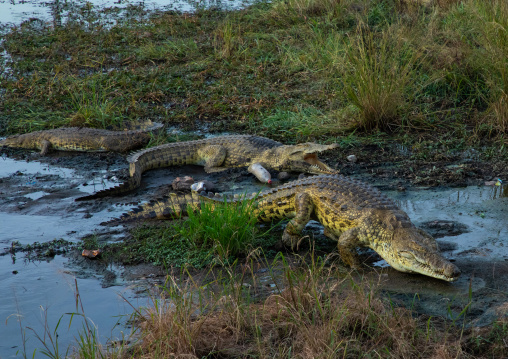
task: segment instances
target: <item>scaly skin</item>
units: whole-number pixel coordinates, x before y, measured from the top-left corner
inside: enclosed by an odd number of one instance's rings
[[[130,165],[130,179],[121,185],[98,192],[92,195],[78,198],[77,200],[86,200],[124,193],[139,187],[141,181],[142,173],[151,169],[188,164],[203,165],[206,172],[217,172],[236,167],[247,167],[252,164],[259,163],[266,169],[272,169],[280,171],[287,171],[304,172],[313,174],[334,173],[338,172],[318,160],[317,153],[337,147],[337,144],[327,145],[322,145],[314,143],[307,143],[295,145],[284,145],[278,142],[262,137],[247,135],[236,135],[232,136],[223,136],[200,140],[165,144],[136,152],[127,158]]]
[[[41,155],[45,155],[50,149],[72,151],[103,152],[103,151],[126,152],[146,145],[150,139],[150,135],[148,132],[162,127],[162,124],[150,122],[151,126],[144,129],[125,131],[114,131],[90,128],[61,128],[50,130],[37,131],[24,134],[11,136],[5,139],[0,141],[0,146],[29,149],[36,149],[41,151]]]
[[[301,232],[310,219],[318,220],[325,228],[325,235],[337,241],[339,253],[344,262],[352,267],[359,264],[356,254],[356,247],[368,247],[374,250],[394,268],[403,272],[418,273],[447,281],[454,281],[459,277],[460,271],[456,266],[440,255],[437,243],[430,235],[414,226],[405,212],[399,209],[393,201],[376,189],[359,181],[339,175],[322,175],[291,182],[285,185],[262,192],[257,198],[257,204],[253,211],[260,221],[268,221],[291,218],[283,233],[283,242],[293,247],[301,236]],[[185,214],[188,209],[199,210],[203,201],[214,203],[218,200],[193,193],[184,195],[172,195],[160,200],[153,201],[106,224],[118,224],[135,220],[156,218],[160,219],[175,218]]]

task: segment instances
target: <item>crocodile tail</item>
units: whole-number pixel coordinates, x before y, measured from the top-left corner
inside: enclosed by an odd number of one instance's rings
[[[136,208],[129,212],[124,214],[119,217],[106,222],[102,222],[101,225],[118,225],[135,221],[155,219],[175,219],[187,215],[189,209],[198,210],[200,209],[203,198],[194,192],[187,194],[175,194],[173,193],[168,196],[153,200]]]
[[[102,190],[91,195],[80,197],[75,199],[75,201],[83,201],[112,196],[116,196],[130,191],[135,189],[140,186],[141,180],[141,174],[135,174],[134,176],[129,178],[126,182],[108,189]]]

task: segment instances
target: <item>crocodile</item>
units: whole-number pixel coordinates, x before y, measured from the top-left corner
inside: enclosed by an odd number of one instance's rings
[[[337,171],[320,161],[316,155],[320,152],[336,148],[338,144],[324,145],[313,143],[306,143],[294,145],[285,145],[281,143],[267,138],[250,135],[230,135],[198,140],[164,144],[136,152],[128,157],[130,178],[120,185],[87,196],[76,198],[77,201],[94,199],[128,192],[140,186],[142,174],[147,170],[177,165],[184,165],[188,164],[203,165],[207,173],[217,172],[236,167],[247,167],[253,164],[260,164],[263,168],[281,171],[288,171],[303,172],[312,174],[337,173]]]
[[[360,262],[355,247],[368,247],[375,251],[389,264],[395,269],[402,272],[417,273],[447,281],[455,281],[460,275],[460,269],[441,255],[436,240],[423,230],[415,227],[406,213],[397,206],[395,202],[375,188],[358,180],[336,174],[315,176],[291,182],[276,188],[268,189],[256,195],[252,211],[259,221],[269,222],[286,218],[290,218],[283,233],[282,242],[294,248],[301,236],[301,232],[310,219],[318,220],[324,227],[324,235],[338,242],[338,252],[344,263],[355,268]],[[138,220],[179,218],[190,210],[198,211],[203,203],[210,202],[213,208],[220,199],[212,198],[193,192],[189,194],[173,194],[161,199],[152,201],[129,212],[116,219],[101,224],[108,225],[116,225]],[[239,199],[232,199],[233,204]]]
[[[10,136],[0,141],[0,146],[8,147],[40,150],[41,155],[46,155],[50,149],[70,151],[104,152],[104,151],[123,152],[127,152],[145,146],[149,141],[151,137],[149,133],[164,126],[162,124],[148,121],[141,128],[133,130],[116,131],[101,129],[78,127],[60,128],[48,130],[36,131],[24,134]]]

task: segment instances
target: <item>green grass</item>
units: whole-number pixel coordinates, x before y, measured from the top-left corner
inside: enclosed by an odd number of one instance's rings
[[[376,128],[396,134],[417,132],[423,136],[434,136],[435,132],[464,138],[471,145],[506,143],[507,73],[506,4],[502,1],[441,1],[432,6],[417,2],[388,0],[354,2],[349,0],[290,0],[256,5],[244,11],[225,13],[201,9],[193,15],[182,15],[172,12],[157,12],[142,24],[127,18],[108,29],[99,25],[104,14],[92,7],[85,6],[75,11],[76,19],[58,27],[44,25],[35,32],[30,25],[15,28],[5,36],[4,49],[12,55],[13,61],[3,65],[11,67],[14,76],[3,79],[4,105],[0,113],[0,135],[72,124],[107,128],[121,121],[149,118],[192,129],[196,121],[210,122],[212,130],[245,131],[268,134],[279,140],[289,140],[296,135],[299,140],[323,139],[352,131],[368,139]]]
[[[141,262],[140,261],[168,267],[186,267],[203,268],[210,265],[233,262],[239,258],[243,258],[255,248],[260,245],[268,251],[275,241],[269,234],[271,229],[263,231],[257,224],[257,218],[252,215],[251,207],[255,205],[255,199],[244,199],[236,203],[219,202],[215,203],[204,203],[200,212],[190,212],[187,218],[160,226],[145,226],[134,229],[132,240],[125,244],[121,244],[119,258],[125,264]]]
[[[415,90],[410,88],[409,83],[415,80],[416,74],[415,68],[419,66],[420,55],[417,49],[413,49],[393,32],[391,28],[378,34],[364,30],[361,25],[357,31],[359,36],[348,46],[347,55],[349,66],[344,75],[345,91],[352,104],[357,107],[360,112],[358,126],[362,129],[369,131],[374,130],[390,130],[396,127],[402,127],[401,114],[409,109],[408,101],[416,96]]]
[[[229,203],[225,200],[221,203],[213,204],[205,202],[202,206],[200,212],[189,211],[188,218],[183,226],[175,228],[178,233],[183,237],[188,239],[195,248],[204,247],[213,248],[216,253],[223,259],[241,254],[245,254],[249,252],[257,236],[262,236],[257,225],[257,217],[253,215],[252,210],[255,205],[255,199],[242,199],[237,203]]]

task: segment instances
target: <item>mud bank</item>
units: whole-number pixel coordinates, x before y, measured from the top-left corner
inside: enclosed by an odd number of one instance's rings
[[[121,208],[99,212],[100,216],[95,217],[88,215],[85,209],[75,208],[73,198],[90,188],[89,192],[108,183],[101,171],[93,172],[94,166],[101,169],[108,160],[112,165],[122,159],[109,156],[107,160],[101,157],[64,156],[66,162],[60,165],[59,153],[40,162],[37,155],[25,152],[11,157],[0,156],[0,271],[0,284],[3,289],[0,298],[0,315],[2,322],[0,326],[0,358],[10,358],[25,352],[29,356],[43,344],[36,339],[35,333],[43,336],[45,325],[52,332],[61,317],[62,321],[58,334],[60,350],[67,349],[83,326],[82,320],[73,320],[69,328],[70,315],[65,313],[77,313],[75,301],[76,283],[90,324],[97,326],[101,342],[105,344],[108,339],[120,339],[130,334],[126,322],[133,309],[127,302],[137,305],[146,305],[146,299],[139,299],[135,290],[129,288],[136,280],[125,280],[113,273],[121,273],[119,269],[107,264],[101,268],[95,265],[93,270],[87,270],[86,260],[79,257],[78,248],[38,254],[17,252],[14,247],[30,246],[35,247],[58,238],[76,243],[81,236],[95,232],[101,217],[121,213]],[[87,171],[80,172],[85,162]],[[67,252],[65,256],[58,253]],[[109,237],[115,239],[113,234]]]
[[[108,198],[100,201],[74,202],[75,198],[113,186],[127,176],[127,165],[123,156],[112,154],[100,154],[55,152],[46,157],[26,151],[3,150],[0,161],[0,283],[4,289],[0,302],[0,317],[3,324],[8,317],[7,325],[0,325],[0,335],[3,339],[0,345],[0,358],[12,357],[23,350],[23,330],[30,339],[24,347],[29,356],[37,348],[41,348],[41,344],[27,327],[31,327],[38,333],[43,334],[45,322],[43,308],[48,310],[48,327],[53,331],[61,315],[76,312],[74,279],[76,279],[87,317],[99,328],[101,342],[105,344],[107,339],[118,340],[130,333],[125,324],[128,318],[120,316],[131,314],[133,309],[123,298],[135,306],[147,305],[146,292],[151,290],[155,283],[164,282],[165,273],[159,268],[147,265],[132,266],[127,268],[102,261],[83,258],[79,248],[70,248],[62,255],[40,253],[34,257],[30,253],[16,252],[11,248],[46,243],[58,238],[77,244],[80,238],[92,235],[107,243],[121,240],[129,233],[123,228],[110,228],[99,226],[101,222],[116,217],[143,202],[168,191],[171,181],[177,176],[190,175],[197,179],[211,178],[217,185],[219,191],[234,190],[241,192],[257,191],[260,187],[246,171],[234,170],[218,175],[209,176],[198,165],[152,171],[143,181],[143,185],[137,190],[120,197]],[[67,331],[67,323],[58,331],[60,347],[67,348],[73,341],[82,324],[76,320]]]
[[[371,167],[354,169],[350,166],[351,175],[377,186],[397,201],[417,225],[423,227],[437,237],[445,256],[456,262],[463,273],[457,282],[449,283],[418,275],[404,274],[391,269],[382,261],[375,262],[372,268],[366,267],[357,275],[380,284],[383,291],[396,304],[412,308],[418,313],[458,320],[463,309],[470,303],[467,315],[468,325],[486,325],[505,313],[508,300],[508,200],[503,187],[475,186],[456,188],[417,187],[408,182],[399,191],[389,190],[401,187],[397,176],[378,177]],[[74,202],[77,197],[112,186],[127,177],[127,166],[123,156],[112,154],[91,154],[56,152],[44,157],[29,152],[6,150],[0,160],[0,245],[5,252],[16,241],[23,245],[49,241],[60,238],[75,243],[83,236],[94,234],[103,241],[112,242],[122,240],[128,234],[125,228],[103,228],[99,223],[114,217],[149,199],[166,193],[173,179],[188,174],[197,180],[208,179],[217,184],[217,191],[252,192],[262,188],[245,169],[238,169],[207,175],[200,166],[187,166],[150,171],[143,176],[143,183],[140,188],[121,197],[106,198],[100,201]],[[23,348],[21,332],[27,325],[42,331],[41,308],[48,308],[49,327],[53,328],[64,313],[74,312],[74,281],[76,277],[86,313],[97,326],[104,343],[107,338],[120,338],[128,330],[117,316],[130,313],[132,309],[118,293],[136,305],[146,305],[146,300],[138,296],[153,285],[164,281],[165,273],[161,269],[146,265],[129,268],[83,258],[76,249],[64,255],[52,256],[43,261],[25,261],[22,254],[0,256],[1,285],[7,290],[0,303],[0,320],[13,315],[0,329],[1,336],[7,335],[9,345],[0,346],[0,357],[10,357]],[[59,333],[60,343],[65,348],[72,342],[78,328],[73,326],[69,331]],[[28,333],[27,354],[41,345]],[[22,319],[21,330],[16,318],[19,313]],[[270,289],[271,283],[263,282],[263,286]],[[319,227],[310,229],[319,235]]]

